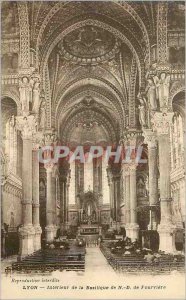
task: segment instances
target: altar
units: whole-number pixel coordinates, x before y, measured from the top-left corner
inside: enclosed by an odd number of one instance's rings
[[[82,224],[84,225],[79,226],[78,230],[78,234],[81,235],[85,236],[86,235],[101,235],[101,226],[97,225],[86,225]]]
[[[97,225],[86,225],[82,224],[84,225],[79,226],[78,231],[78,236],[84,240],[86,245],[88,245],[88,246],[92,244],[96,245],[98,244],[98,240],[102,233],[101,230],[102,229],[101,226]]]

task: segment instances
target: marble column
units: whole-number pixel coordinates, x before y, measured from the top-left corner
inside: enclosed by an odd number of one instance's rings
[[[63,203],[63,213],[64,225],[65,231],[66,229],[66,221],[67,223],[66,217],[67,203],[66,204],[67,200],[67,180],[65,177],[64,186],[63,193],[64,191],[63,200],[64,200]]]
[[[51,190],[52,196],[52,207],[53,221],[54,231],[54,235],[56,235],[57,227],[57,218],[56,203],[56,183],[57,185],[56,180],[55,171],[53,175],[52,173],[53,177],[52,175],[52,184],[51,182],[52,186],[51,185],[52,192]]]
[[[32,155],[32,161],[33,165],[32,174],[32,186],[33,206],[33,225],[35,230],[34,243],[34,250],[36,251],[40,249],[41,249],[41,235],[42,231],[40,226],[39,213],[39,205],[40,207],[39,200],[39,167],[38,152],[39,148],[38,145],[34,145]]]
[[[102,160],[102,164],[101,162],[102,168],[102,188],[103,200],[103,204],[108,204],[109,202],[109,188],[107,174],[107,166],[108,168],[107,163],[103,158]]]
[[[16,118],[17,122],[17,126],[18,130],[21,130],[23,142],[23,149],[22,172],[22,190],[23,194],[22,201],[22,225],[19,231],[20,241],[20,249],[19,253],[21,257],[25,256],[34,252],[34,244],[35,230],[32,223],[32,137],[36,127],[36,124],[34,116],[30,116],[24,117],[21,116]]]
[[[126,165],[124,168],[124,176],[125,192],[125,223],[126,225],[125,224],[126,236],[129,237],[130,237],[130,176],[129,169]]]
[[[112,176],[113,177],[109,166],[107,169],[108,187],[109,185],[109,194],[110,210],[110,225],[112,228],[114,216],[113,215],[113,180]]]
[[[4,186],[6,183],[5,174],[1,174],[1,254],[2,258],[4,258],[6,254],[5,247],[5,241],[6,231],[4,225]]]
[[[139,238],[139,226],[137,223],[137,206],[136,183],[136,175],[137,163],[136,151],[138,147],[142,142],[142,132],[137,130],[137,129],[130,130],[126,131],[124,135],[123,136],[123,143],[125,151],[124,159],[123,161],[126,165],[126,202],[127,200],[126,208],[127,212],[126,221],[126,235],[131,238],[132,242]]]
[[[157,230],[157,222],[156,209],[158,202],[158,153],[156,137],[155,133],[152,130],[148,129],[144,129],[145,141],[148,145],[148,157],[149,177],[149,203],[151,208],[150,221],[148,228],[150,230]]]
[[[117,193],[117,178],[114,174],[113,179],[113,200],[114,204],[113,202],[114,210],[114,222],[117,222],[117,200],[118,202]]]
[[[130,237],[132,241],[134,241],[139,238],[139,226],[137,223],[137,206],[136,187],[136,171],[137,165],[135,164],[131,164],[129,165],[130,179]]]
[[[119,173],[116,177],[116,182],[115,180],[116,188],[116,222],[119,222],[120,220],[120,196],[121,198],[120,191],[120,175]]]
[[[63,232],[65,228],[65,214],[64,209],[65,193],[65,185],[64,176],[60,176],[60,182],[59,180],[60,188],[60,228],[61,232]]]
[[[175,250],[175,227],[172,222],[172,218],[171,203],[172,202],[171,195],[171,188],[170,175],[171,169],[170,146],[170,138],[169,134],[170,126],[172,122],[173,113],[160,113],[156,112],[153,119],[154,129],[157,131],[159,147],[159,159],[160,181],[160,190],[161,212],[161,221],[158,229],[160,240],[159,250],[169,253],[173,253]]]
[[[126,203],[125,194],[125,178],[124,169],[124,165],[122,165],[121,169],[120,186],[120,191],[121,195],[120,202],[120,225],[121,227],[125,227],[126,223],[126,215],[125,210],[126,206],[125,208]]]
[[[54,206],[53,202],[55,202],[54,199],[52,192],[53,192],[52,185],[52,178],[53,166],[49,165],[50,166],[45,166],[47,175],[47,190],[46,209],[46,226],[45,230],[46,236],[46,242],[51,242],[54,240],[56,228],[53,223],[53,212]]]

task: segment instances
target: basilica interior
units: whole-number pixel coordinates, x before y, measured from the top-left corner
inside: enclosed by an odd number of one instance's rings
[[[184,17],[185,3],[180,1],[161,2],[157,1],[68,1],[3,1],[1,14],[2,30],[1,61],[2,79],[1,88],[2,136],[1,159],[2,178],[1,183],[1,228],[2,256],[17,254],[21,257],[29,255],[54,242],[56,236],[76,239],[77,237],[111,239],[124,235],[134,241],[139,240],[141,244],[148,236],[151,241],[151,232],[156,248],[166,253],[171,253],[184,248],[185,208],[184,134],[185,126],[185,67],[184,63],[185,47]],[[147,163],[137,163],[133,158],[127,163],[114,163],[112,159],[107,162],[101,157],[83,163],[77,160],[71,163],[64,159],[57,163],[41,163],[38,159],[38,153],[44,146],[67,145],[72,152],[80,144],[88,155],[91,146],[111,147],[113,152],[119,147],[142,147],[142,157]]]

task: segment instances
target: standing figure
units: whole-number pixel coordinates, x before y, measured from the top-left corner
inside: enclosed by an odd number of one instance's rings
[[[40,128],[43,129],[45,128],[46,116],[46,106],[45,99],[43,98],[41,103],[40,110],[40,120],[39,125],[40,123]]]
[[[158,96],[156,92],[156,86],[153,80],[151,79],[146,80],[148,81],[148,84],[146,88],[147,95],[151,110],[157,110],[157,98]]]
[[[141,105],[138,106],[139,110],[139,121],[142,127],[145,127],[147,125],[146,118],[146,101],[144,97],[142,99],[141,93],[139,93],[137,97]]]
[[[170,80],[170,75],[166,75],[166,73],[161,73],[160,77],[159,79],[156,75],[154,78],[154,81],[156,85],[158,94],[158,96],[161,109],[163,107],[167,107],[168,103],[169,94]]]
[[[15,224],[14,219],[14,214],[15,213],[11,212],[10,223],[10,228],[14,228]]]
[[[28,115],[29,111],[29,105],[30,93],[29,82],[27,77],[23,77],[22,80],[19,81],[19,85],[20,99],[22,106],[22,108],[23,114]]]

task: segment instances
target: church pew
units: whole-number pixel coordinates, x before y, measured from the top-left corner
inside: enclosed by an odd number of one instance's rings
[[[105,245],[100,246],[102,252],[109,263],[113,268],[115,270],[119,272],[127,272],[132,273],[136,272],[151,273],[164,273],[169,272],[176,270],[180,272],[184,272],[184,257],[177,257],[177,261],[175,260],[175,256],[171,255],[164,254],[162,253],[160,258],[156,262],[152,261],[153,262],[149,262],[142,256],[144,255],[133,254],[127,255],[117,254],[119,253],[113,254],[110,249],[111,248],[107,248]]]

